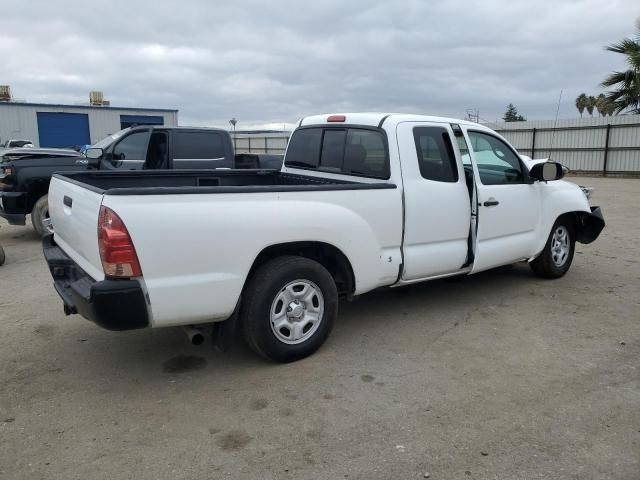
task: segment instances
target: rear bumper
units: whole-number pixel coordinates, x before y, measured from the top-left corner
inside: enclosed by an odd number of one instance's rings
[[[0,191],[0,216],[6,219],[11,225],[25,225],[26,221],[26,217],[27,193],[23,192],[16,192]]]
[[[134,279],[130,280],[111,280],[95,281],[79,268],[77,264],[56,245],[53,239],[53,235],[48,235],[43,240],[43,252],[54,280],[54,287],[64,303],[65,314],[73,314],[78,313],[87,319],[108,330],[120,331],[144,328],[150,325],[145,294],[139,281]]]

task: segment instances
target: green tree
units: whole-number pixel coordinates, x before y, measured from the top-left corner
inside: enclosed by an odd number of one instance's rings
[[[576,107],[579,112],[581,117],[582,117],[587,104],[587,95],[584,93],[582,93],[576,98],[575,103]]]
[[[504,122],[526,121],[526,118],[519,114],[517,109],[511,102],[507,107],[507,109],[503,117]]]
[[[638,31],[634,36],[606,46],[605,49],[612,52],[624,55],[628,68],[626,71],[617,71],[613,72],[603,81],[601,85],[606,88],[613,88],[607,94],[607,98],[611,101],[612,107],[614,113],[626,112],[633,113],[640,113],[640,22],[638,22]]]
[[[602,93],[598,95],[596,100],[595,107],[599,114],[604,117],[612,114],[612,105],[610,100]]]
[[[593,111],[596,105],[596,101],[597,101],[596,97],[592,96],[588,96],[587,98],[586,107],[587,111],[591,116],[593,115]]]

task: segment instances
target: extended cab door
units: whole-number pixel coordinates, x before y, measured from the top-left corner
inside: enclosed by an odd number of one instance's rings
[[[405,226],[403,247],[404,265],[402,280],[408,281],[461,271],[467,260],[471,218],[470,195],[466,183],[461,159],[449,124],[426,122],[405,122],[398,125],[397,131],[403,179],[405,207]]]
[[[233,168],[233,148],[230,142],[229,136],[225,132],[201,130],[176,129],[172,131],[172,150],[173,168],[180,169],[200,169]]]
[[[475,130],[471,127],[465,127],[475,174],[478,197],[478,206],[476,251],[473,272],[511,263],[530,257],[534,254],[535,234],[540,215],[540,193],[537,183],[529,183],[528,170],[518,155],[510,146],[497,136],[483,130]]]

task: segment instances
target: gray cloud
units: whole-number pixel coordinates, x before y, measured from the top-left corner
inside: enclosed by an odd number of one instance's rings
[[[33,101],[78,103],[87,100],[88,90],[102,89],[114,105],[179,108],[181,124],[224,125],[232,115],[240,119],[239,126],[291,123],[303,115],[334,111],[402,111],[463,117],[467,108],[478,108],[483,119],[496,120],[511,101],[529,118],[553,118],[560,89],[564,90],[561,116],[576,116],[573,100],[580,92],[599,94],[598,84],[610,70],[622,68],[622,59],[604,51],[602,46],[634,32],[633,0],[512,1],[502,0],[469,1],[413,0],[378,2],[364,0],[308,2],[275,2],[252,1],[220,2],[113,1],[98,5],[83,1],[30,2],[5,0],[0,21],[0,84],[10,83],[15,96]]]

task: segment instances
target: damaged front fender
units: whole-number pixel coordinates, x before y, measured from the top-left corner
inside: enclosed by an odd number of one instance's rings
[[[596,240],[602,231],[605,225],[605,222],[600,207],[591,207],[591,213],[583,212],[579,213],[576,224],[576,241],[585,244],[589,244]]]

